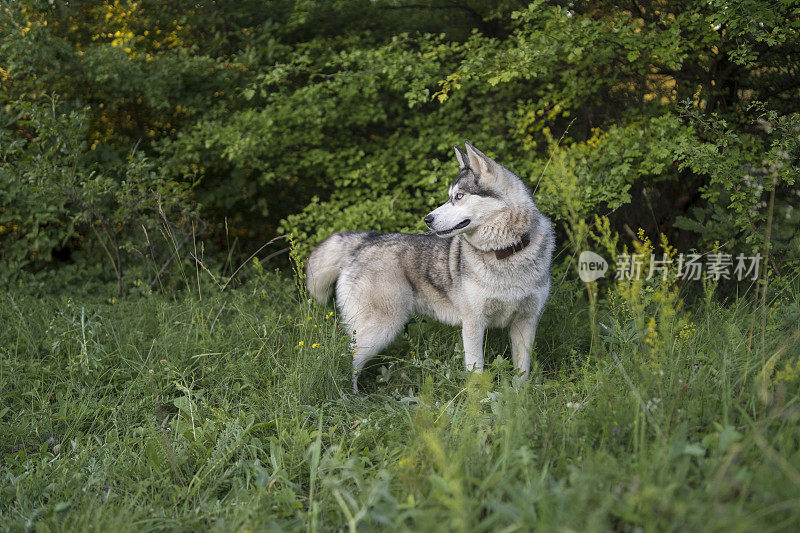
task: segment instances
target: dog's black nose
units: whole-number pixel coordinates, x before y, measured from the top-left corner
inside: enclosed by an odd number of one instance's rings
[[[429,227],[432,222],[433,222],[434,218],[434,216],[430,214],[424,218],[424,221]]]

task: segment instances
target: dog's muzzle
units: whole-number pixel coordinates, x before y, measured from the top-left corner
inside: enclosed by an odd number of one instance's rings
[[[470,225],[472,219],[467,219],[452,227],[446,230],[435,232],[439,236],[443,236],[448,234],[454,231],[465,228]]]

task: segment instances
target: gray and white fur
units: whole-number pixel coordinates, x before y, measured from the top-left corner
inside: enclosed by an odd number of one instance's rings
[[[483,340],[486,328],[510,328],[513,363],[524,381],[530,372],[530,356],[538,323],[550,291],[550,269],[555,237],[551,221],[538,210],[529,189],[515,174],[467,143],[465,152],[454,146],[460,172],[449,188],[449,200],[427,215],[424,220],[432,231],[422,234],[359,232],[334,233],[314,249],[307,262],[307,290],[321,303],[327,302],[336,283],[336,300],[344,323],[353,340],[353,388],[357,392],[357,378],[367,361],[384,349],[403,328],[412,313],[426,314],[450,325],[461,325],[466,369],[481,373],[484,363]]]

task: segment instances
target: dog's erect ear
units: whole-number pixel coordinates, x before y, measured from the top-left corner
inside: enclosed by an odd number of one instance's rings
[[[480,175],[485,176],[493,175],[496,166],[496,162],[475,148],[470,142],[466,141],[465,143],[466,147],[466,153],[468,158],[469,166]]]
[[[468,157],[458,146],[453,146],[455,152],[456,158],[458,160],[460,171],[469,166],[469,162]]]

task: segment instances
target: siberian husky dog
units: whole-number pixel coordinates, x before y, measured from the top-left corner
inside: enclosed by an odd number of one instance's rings
[[[404,327],[412,313],[426,314],[450,325],[461,325],[466,369],[481,373],[484,363],[483,341],[486,328],[510,328],[513,362],[523,380],[527,378],[536,329],[550,291],[550,269],[555,237],[551,221],[539,211],[529,190],[520,178],[467,142],[465,152],[454,146],[460,170],[449,188],[449,200],[423,218],[431,231],[423,234],[356,232],[334,233],[314,249],[307,262],[307,287],[312,296],[322,304],[329,299],[335,282],[336,302],[353,343],[353,389],[357,393],[357,379],[366,362],[384,349]]]

